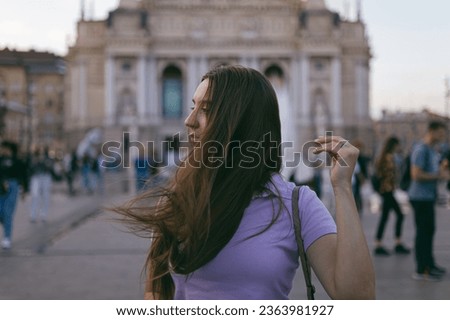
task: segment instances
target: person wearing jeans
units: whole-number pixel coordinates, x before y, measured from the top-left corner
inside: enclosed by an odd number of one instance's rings
[[[390,210],[393,209],[396,215],[395,234],[396,244],[394,250],[396,254],[409,254],[410,250],[403,245],[401,240],[402,228],[404,217],[400,207],[394,195],[394,193],[396,186],[396,167],[394,159],[394,155],[399,147],[399,139],[393,136],[387,139],[380,155],[376,163],[376,174],[380,180],[380,189],[379,191],[382,197],[382,214],[381,214],[377,229],[375,242],[377,243],[374,251],[375,255],[390,255],[389,251],[384,248],[382,244],[383,233],[388,219]]]
[[[17,200],[17,196],[19,192],[19,185],[16,179],[8,179],[7,181],[9,188],[8,192],[4,195],[0,196],[0,209],[4,232],[4,237],[1,244],[3,249],[10,249],[11,245],[12,234],[13,222],[13,216],[15,211]]]
[[[31,198],[32,200],[30,218],[33,223],[40,217],[43,222],[45,222],[47,218],[49,208],[50,192],[51,187],[52,183],[52,178],[50,172],[43,172],[35,174],[31,177]]]
[[[433,254],[433,243],[435,231],[435,223],[436,219],[435,214],[434,201],[414,201],[410,201],[414,211],[414,216],[416,227],[416,241],[415,245],[416,251],[417,271],[418,275],[427,272],[432,275],[434,275],[433,271],[438,271],[437,269],[433,270],[436,265]],[[438,275],[439,272],[434,272]]]
[[[440,122],[434,121],[429,124],[427,132],[421,142],[414,147],[411,157],[411,184],[408,190],[409,199],[414,211],[414,216],[416,229],[415,244],[416,271],[413,275],[413,279],[420,280],[435,281],[439,281],[446,272],[445,268],[438,266],[435,261],[433,253],[433,242],[435,231],[436,220],[434,207],[437,197],[437,184],[439,180],[448,180],[448,163],[445,161],[439,164],[440,158],[439,154],[435,151],[434,146],[445,138],[446,130],[446,125]]]
[[[31,167],[31,203],[30,219],[34,224],[39,216],[44,223],[47,218],[52,180],[52,172],[53,162],[48,156],[48,152],[45,148],[40,148],[35,151]]]
[[[4,141],[0,146],[0,178],[2,185],[2,189],[0,197],[0,221],[3,225],[4,234],[1,243],[2,249],[7,250],[11,248],[14,212],[16,208],[17,198],[19,191],[19,184],[24,181],[24,177],[25,169],[22,165],[22,163],[17,156],[17,146],[15,143]]]

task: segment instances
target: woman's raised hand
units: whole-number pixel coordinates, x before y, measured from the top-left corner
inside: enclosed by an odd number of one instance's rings
[[[334,187],[339,186],[351,186],[352,175],[359,155],[359,150],[351,144],[345,139],[339,136],[320,136],[314,141],[319,144],[314,153],[317,154],[324,152],[328,153],[332,160],[330,175],[331,182]]]

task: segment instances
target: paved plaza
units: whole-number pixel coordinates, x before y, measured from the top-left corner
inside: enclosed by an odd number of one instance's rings
[[[30,202],[29,197],[19,201],[15,219],[14,248],[8,252],[0,252],[0,299],[140,299],[144,288],[141,274],[148,246],[148,240],[137,237],[127,232],[124,226],[114,220],[114,214],[101,209],[125,201],[129,196],[123,192],[123,177],[112,174],[106,181],[104,195],[97,194],[91,195],[80,194],[74,197],[67,197],[64,184],[55,184],[49,218],[46,223],[31,224],[28,218]],[[412,254],[403,256],[393,254],[388,257],[373,257],[377,281],[377,299],[450,299],[450,275],[446,275],[440,282],[424,282],[412,280],[411,275],[414,271],[414,259]],[[439,206],[437,213],[437,231],[435,241],[435,256],[439,264],[450,270],[450,210],[444,206]],[[369,245],[372,252],[375,230],[379,215],[376,209],[376,197],[368,190],[365,190],[365,209],[362,215],[362,222]],[[410,209],[405,201],[405,212],[404,239],[407,246],[413,246],[414,226]],[[291,299],[304,299],[306,295],[301,272],[298,272],[298,277],[291,295]],[[385,233],[385,243],[387,248],[393,248],[394,213],[391,214]],[[316,278],[317,299],[328,299]]]

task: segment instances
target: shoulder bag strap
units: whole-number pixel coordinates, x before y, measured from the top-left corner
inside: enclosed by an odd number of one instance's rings
[[[311,268],[304,250],[303,240],[301,234],[301,225],[299,215],[298,200],[299,202],[299,191],[300,187],[296,186],[293,190],[292,195],[292,207],[293,223],[295,231],[295,235],[298,249],[298,253],[301,260],[302,268],[307,289],[307,296],[309,300],[314,300],[315,287],[312,283],[311,278]]]

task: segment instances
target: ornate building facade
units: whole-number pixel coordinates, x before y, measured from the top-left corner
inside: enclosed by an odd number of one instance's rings
[[[64,60],[60,57],[48,52],[28,51],[18,51],[5,48],[0,51],[0,122],[1,130],[0,135],[2,139],[14,141],[21,146],[22,151],[30,151],[38,146],[47,147],[52,151],[63,148],[63,132],[64,118],[63,113],[65,64]]]
[[[79,21],[76,41],[67,54],[68,72],[66,79],[66,114],[65,125],[70,145],[74,146],[90,128],[99,127],[103,129],[105,140],[121,141],[123,132],[131,132],[131,139],[158,142],[178,132],[184,133],[183,121],[190,111],[192,95],[202,75],[217,64],[239,64],[255,68],[268,76],[276,88],[280,104],[284,140],[292,140],[298,150],[300,143],[331,130],[350,139],[357,138],[370,142],[373,132],[369,109],[369,79],[371,54],[364,23],[360,20],[350,21],[327,9],[323,0],[140,0],[122,0],[105,21]]]

